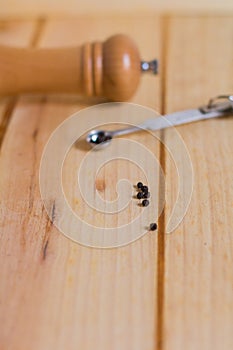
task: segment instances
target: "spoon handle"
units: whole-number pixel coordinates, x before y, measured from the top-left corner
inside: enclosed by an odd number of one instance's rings
[[[193,109],[191,110],[187,110],[173,113],[158,117],[147,120],[137,126],[132,127],[123,129],[116,130],[111,132],[113,138],[115,137],[128,134],[142,130],[159,130],[174,126],[176,126],[193,122],[201,120],[219,117],[226,115],[226,112],[220,111],[215,111],[207,113],[204,113],[197,109]]]
[[[128,134],[139,131],[142,129],[146,129],[140,126],[142,125],[137,125],[139,126],[134,126],[129,128],[119,129],[120,130],[111,131],[112,138],[113,137],[114,137]]]
[[[219,111],[215,110],[207,113],[205,113],[198,109],[193,109],[191,110],[186,110],[169,114],[159,117],[146,120],[146,121],[139,125],[140,128],[148,130],[158,130],[170,127],[189,123],[197,121],[202,120],[219,117],[226,115],[228,113],[225,111]]]
[[[147,120],[137,126],[132,127],[123,129],[116,130],[111,132],[113,138],[114,137],[128,134],[142,130],[159,130],[178,125],[185,124],[201,120],[219,117],[226,115],[226,112],[220,111],[213,111],[208,113],[204,113],[197,109],[190,110],[186,110],[169,114],[162,116],[150,119]]]

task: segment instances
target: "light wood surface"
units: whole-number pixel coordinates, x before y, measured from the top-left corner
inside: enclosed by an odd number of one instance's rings
[[[36,99],[23,98],[19,103],[7,132],[2,150],[1,167],[9,169],[9,161],[14,167],[14,171],[2,178],[1,195],[8,219],[3,224],[4,230],[2,246],[3,253],[8,251],[14,273],[9,275],[7,260],[2,270],[2,278],[5,282],[1,287],[1,296],[7,295],[13,287],[13,293],[1,314],[4,320],[7,314],[12,314],[17,308],[17,317],[7,317],[2,340],[2,347],[18,348],[59,349],[66,347],[70,349],[91,349],[97,346],[102,349],[117,348],[126,349],[144,347],[153,348],[156,334],[156,233],[147,235],[135,243],[121,249],[105,250],[88,249],[73,243],[57,232],[49,221],[40,198],[38,184],[38,171],[41,154],[46,141],[56,126],[75,111],[91,103],[84,101],[55,97],[48,100],[44,97]],[[52,43],[59,44],[71,42],[75,36],[77,41],[86,40],[92,35],[105,37],[121,29],[127,34],[140,33],[140,28],[136,28],[138,20],[148,26],[148,32],[158,25],[154,18],[136,19],[129,20],[112,20],[101,27],[90,23],[80,21],[50,22],[44,29],[39,46],[48,46]],[[154,108],[158,108],[159,92],[159,78],[153,79],[145,79],[153,89],[153,94],[149,101]],[[154,45],[138,41],[151,56],[159,44],[159,30]],[[142,93],[138,99],[139,102],[148,101],[148,95]],[[24,256],[19,264],[15,260],[16,256],[20,256]],[[104,180],[108,178],[110,169],[106,169]],[[14,193],[14,199],[8,191],[9,185]],[[139,169],[133,173],[136,180],[139,175]],[[15,330],[13,339],[11,335],[12,328]],[[17,228],[11,227],[18,221]],[[62,31],[64,23],[67,31]],[[7,221],[12,219],[12,225]],[[74,34],[70,37],[70,31]],[[26,265],[30,262],[30,267]]]
[[[232,234],[232,188],[231,184],[232,162],[232,118],[205,122],[177,128],[186,142],[191,157],[195,175],[194,190],[189,211],[178,229],[170,235],[163,235],[175,199],[177,180],[174,166],[165,148],[144,133],[132,135],[130,139],[142,142],[154,153],[165,171],[166,181],[165,191],[158,178],[159,195],[158,200],[166,199],[166,207],[159,220],[159,232],[149,233],[134,243],[121,248],[106,250],[86,248],[70,241],[57,231],[48,218],[39,193],[38,172],[42,151],[54,128],[74,112],[92,104],[96,101],[74,97],[44,95],[35,97],[25,96],[14,102],[14,108],[8,111],[7,124],[2,134],[2,144],[0,157],[1,233],[0,255],[1,273],[0,296],[0,318],[2,326],[0,333],[0,347],[9,350],[33,349],[37,350],[70,349],[133,349],[202,349],[227,350],[232,348],[231,326],[233,318]],[[195,107],[213,95],[233,91],[231,75],[233,54],[230,44],[232,34],[232,18],[179,17],[162,19],[152,16],[141,17],[86,18],[46,21],[26,25],[29,40],[25,40],[26,35],[17,30],[25,24],[9,23],[0,34],[0,43],[9,41],[41,47],[79,44],[85,40],[101,40],[112,34],[120,31],[133,37],[143,55],[160,58],[161,72],[159,77],[145,77],[132,101],[164,112]],[[115,195],[115,184],[118,177],[125,176],[133,183],[143,176],[140,170],[131,165],[116,161],[110,167],[106,166],[100,173],[98,184],[105,183],[104,195],[112,199]],[[85,149],[70,150],[65,163],[63,182],[67,196],[72,203],[76,167],[85,154]],[[160,136],[170,145],[175,141],[168,130]],[[132,213],[127,213],[123,220],[131,217]],[[0,111],[5,119],[5,107]]]
[[[192,162],[194,174],[194,185],[191,203],[183,222],[174,234],[165,237],[165,256],[164,319],[164,349],[178,348],[199,349],[231,349],[233,345],[232,329],[233,305],[233,239],[232,232],[233,214],[232,197],[233,193],[232,180],[233,159],[232,155],[233,143],[233,121],[232,117],[222,119],[210,120],[206,122],[195,123],[191,126],[181,126],[179,130],[188,148]],[[167,34],[169,39],[167,48],[166,93],[166,111],[177,110],[203,104],[211,96],[233,91],[233,83],[231,71],[233,67],[233,46],[228,44],[233,36],[233,23],[232,18],[183,18],[177,17],[169,20],[167,24]],[[174,178],[174,165],[165,153],[166,173],[166,224],[170,215],[177,193]],[[165,134],[165,144],[176,148],[176,143],[168,129]],[[173,88],[176,84],[178,90],[175,94]]]

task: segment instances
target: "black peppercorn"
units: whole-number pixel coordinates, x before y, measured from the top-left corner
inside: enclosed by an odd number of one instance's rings
[[[150,192],[146,192],[148,193],[143,193],[142,195],[144,196],[141,198],[150,198]]]
[[[143,193],[148,193],[148,187],[146,186],[142,186],[141,189]]]
[[[150,231],[155,231],[157,228],[157,224],[155,223],[151,223],[150,226]]]
[[[142,201],[142,206],[147,207],[149,204],[149,200],[145,199]]]
[[[137,198],[140,199],[144,198],[143,197],[143,193],[142,192],[138,192],[137,194]]]
[[[138,182],[137,184],[137,188],[140,189],[143,187],[143,183],[142,182]]]

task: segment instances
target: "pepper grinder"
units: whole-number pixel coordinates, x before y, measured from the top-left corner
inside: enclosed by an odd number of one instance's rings
[[[85,43],[82,46],[70,48],[41,48],[37,49],[29,48],[17,48],[0,46],[0,95],[7,95],[23,93],[75,93],[87,96],[102,96],[113,101],[124,101],[130,99],[135,92],[138,86],[142,72],[151,72],[156,74],[158,65],[157,60],[149,61],[141,61],[139,51],[133,40],[127,36],[122,34],[112,36],[104,42]]]

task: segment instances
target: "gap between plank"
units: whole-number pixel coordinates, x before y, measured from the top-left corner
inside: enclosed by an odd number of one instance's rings
[[[157,271],[156,312],[157,315],[156,320],[157,320],[156,327],[156,350],[163,350],[164,314],[164,295],[165,273],[165,209],[163,208],[160,216],[158,222],[158,230],[157,253]],[[166,17],[162,17],[161,20],[161,66],[160,64],[161,70],[160,72],[161,76],[161,112],[163,116],[166,111],[166,65],[168,37],[168,21]],[[161,129],[160,134],[160,144],[159,159],[160,165],[165,175],[166,158],[165,145],[164,147],[165,137],[165,131]],[[159,185],[159,206],[165,204],[165,189],[162,185],[161,176],[160,174]]]
[[[3,113],[2,120],[0,126],[0,151],[2,146],[2,145],[6,131],[8,126],[13,112],[17,103],[17,98],[13,97],[7,103],[5,109]]]
[[[2,121],[0,125],[0,150],[1,150],[5,135],[14,111],[18,101],[18,97],[13,96],[15,97],[11,97],[9,101],[7,103],[4,112],[3,111]],[[38,44],[39,41],[46,22],[45,18],[39,18],[36,22],[35,29],[34,33],[33,33],[31,41],[29,45],[30,48],[35,48]]]
[[[37,19],[36,26],[34,33],[33,33],[31,41],[29,47],[32,48],[36,48],[38,45],[40,40],[45,27],[46,22],[46,18],[44,17],[40,17]]]

